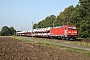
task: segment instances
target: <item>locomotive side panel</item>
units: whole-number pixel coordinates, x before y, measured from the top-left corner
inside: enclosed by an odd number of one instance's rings
[[[62,27],[60,28],[52,28],[50,31],[50,35],[53,36],[64,36],[64,28]]]

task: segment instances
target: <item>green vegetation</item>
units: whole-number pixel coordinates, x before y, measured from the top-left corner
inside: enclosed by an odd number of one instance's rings
[[[70,6],[64,9],[64,11],[60,12],[61,13],[57,16],[53,15],[48,16],[43,20],[39,22],[36,24],[35,23],[33,27],[36,28],[52,27],[53,26],[53,22],[54,22],[54,26],[63,26],[65,24],[72,25],[76,25],[78,30],[78,36],[81,38],[87,38],[85,39],[90,40],[90,0],[79,0],[79,2],[74,8],[73,5]]]
[[[34,38],[30,37],[24,37],[20,36],[22,37],[18,36],[14,36],[12,37],[20,40],[21,40],[25,42],[31,42],[38,41],[46,43],[46,42],[50,42],[62,44],[68,44],[75,45],[79,46],[90,47],[90,43],[82,42],[70,41],[65,41],[52,39],[46,39],[38,38],[32,37]]]
[[[90,49],[90,43],[82,42],[62,42],[65,44],[70,44],[80,46],[89,47]]]
[[[14,27],[10,27],[10,28],[6,26],[3,26],[0,32],[0,36],[11,36],[15,34],[16,33],[16,29],[15,31]]]

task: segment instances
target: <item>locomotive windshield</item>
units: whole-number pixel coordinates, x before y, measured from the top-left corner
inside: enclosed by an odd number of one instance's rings
[[[76,30],[76,28],[74,27],[69,27],[68,30]]]

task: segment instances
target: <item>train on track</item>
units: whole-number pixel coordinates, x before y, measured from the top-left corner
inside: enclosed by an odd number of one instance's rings
[[[23,36],[36,37],[40,37],[53,38],[53,39],[56,38],[66,40],[67,39],[68,40],[73,39],[74,41],[77,37],[78,33],[76,26],[69,25],[66,25],[62,26],[53,27],[39,28],[33,29],[29,31],[16,32],[16,35],[19,36]]]

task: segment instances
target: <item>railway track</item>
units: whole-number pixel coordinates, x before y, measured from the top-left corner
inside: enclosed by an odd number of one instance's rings
[[[40,37],[34,37],[41,40],[49,39],[52,40],[61,41],[61,42],[65,41],[70,42],[68,41],[73,42],[83,42],[90,43],[90,40],[86,40],[82,38],[78,38],[75,40],[67,40],[55,39],[48,38]]]

